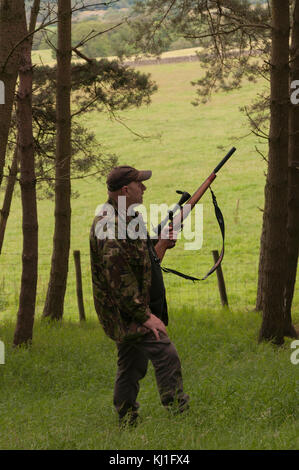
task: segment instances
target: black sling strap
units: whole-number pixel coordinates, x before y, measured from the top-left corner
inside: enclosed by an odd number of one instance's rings
[[[209,186],[210,192],[211,190],[212,199],[215,211],[215,214],[221,231],[222,237],[222,249],[219,258],[215,264],[208,272],[203,278],[197,278],[180,272],[169,268],[165,268],[161,266],[161,269],[166,273],[171,273],[184,278],[185,279],[195,281],[199,281],[204,280],[218,268],[221,263],[224,256],[224,250],[225,230],[224,219],[221,211],[217,203],[216,197],[211,188]]]

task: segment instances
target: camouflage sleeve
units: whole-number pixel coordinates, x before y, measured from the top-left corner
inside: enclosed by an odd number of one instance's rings
[[[103,257],[103,266],[108,284],[111,287],[113,299],[120,311],[127,321],[132,321],[143,324],[149,317],[147,312],[148,308],[147,287],[144,274],[145,267],[144,262],[144,247],[137,242],[125,240],[107,239],[104,244]]]

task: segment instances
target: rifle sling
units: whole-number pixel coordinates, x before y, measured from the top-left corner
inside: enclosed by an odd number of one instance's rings
[[[161,269],[166,273],[171,273],[184,278],[185,279],[195,281],[199,281],[204,280],[217,269],[220,265],[224,256],[224,248],[225,232],[225,228],[224,219],[221,211],[217,203],[216,197],[211,188],[209,186],[210,192],[211,190],[212,199],[215,211],[215,215],[217,219],[221,231],[222,237],[222,249],[219,257],[215,264],[208,272],[203,278],[197,278],[180,272],[169,268],[165,268],[161,266]]]

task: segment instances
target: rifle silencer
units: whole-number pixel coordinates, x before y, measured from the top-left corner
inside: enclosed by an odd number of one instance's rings
[[[213,172],[214,173],[216,174],[222,167],[226,162],[232,155],[236,150],[236,149],[237,148],[233,147],[222,160],[216,167]]]

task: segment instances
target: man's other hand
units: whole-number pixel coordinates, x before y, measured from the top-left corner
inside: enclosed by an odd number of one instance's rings
[[[144,326],[153,332],[157,340],[159,340],[159,331],[160,331],[167,336],[168,336],[167,333],[166,328],[163,322],[157,317],[154,314],[150,313],[150,316],[147,321],[143,323],[143,327]]]

